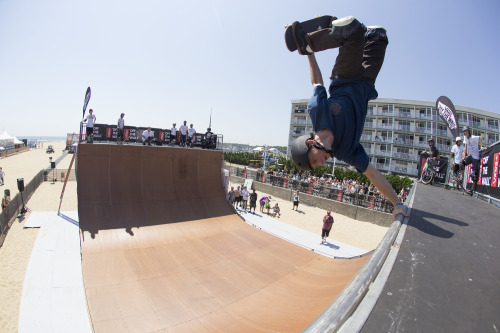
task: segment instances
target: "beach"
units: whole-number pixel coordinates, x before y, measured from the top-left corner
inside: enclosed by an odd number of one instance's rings
[[[24,219],[16,219],[8,233],[4,243],[0,250],[0,306],[0,332],[16,332],[18,328],[19,310],[23,288],[24,278],[33,246],[39,231],[37,228],[22,228],[31,213],[27,213]],[[67,169],[74,155],[63,153],[65,142],[45,142],[43,149],[33,149],[27,152],[1,159],[0,164],[6,172],[6,182],[2,189],[10,188],[12,198],[18,192],[16,179],[22,177],[27,184],[41,169],[50,167],[48,155],[45,151],[48,144],[54,145],[55,153],[50,155],[54,161],[64,156],[57,165],[57,169]],[[333,213],[334,224],[329,238],[369,251],[376,247],[386,232],[387,228],[365,222],[361,222]],[[281,217],[276,219],[318,234],[319,244],[323,216],[327,213],[323,210],[301,204],[298,211],[292,211],[292,202],[273,197],[272,203],[278,203],[281,208]],[[42,183],[26,204],[31,211],[57,211],[59,204],[63,183],[59,181],[55,182],[47,181]],[[76,181],[69,181],[66,188],[61,211],[77,211]],[[258,192],[258,198],[266,194]],[[256,210],[259,214],[259,204]]]

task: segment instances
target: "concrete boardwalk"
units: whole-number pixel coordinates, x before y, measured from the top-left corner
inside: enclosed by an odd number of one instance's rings
[[[366,332],[498,332],[500,328],[500,249],[498,245],[500,234],[500,210],[477,199],[465,196],[457,192],[435,187],[418,184],[406,234],[390,276],[374,309],[361,331]]]

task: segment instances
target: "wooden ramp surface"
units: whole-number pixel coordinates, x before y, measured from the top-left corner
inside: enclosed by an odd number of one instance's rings
[[[248,225],[237,215],[226,201],[221,176],[222,152],[164,147],[124,146],[104,144],[80,144],[77,155],[78,207],[80,225],[83,274],[89,311],[95,332],[300,332],[330,304],[361,268],[367,258],[340,260],[328,258],[280,239]]]

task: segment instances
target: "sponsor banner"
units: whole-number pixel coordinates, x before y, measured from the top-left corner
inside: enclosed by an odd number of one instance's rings
[[[440,156],[440,159],[434,162],[433,170],[434,174],[434,182],[443,183],[447,182],[446,181],[447,172],[448,168],[448,158],[446,157]],[[420,179],[422,171],[425,166],[426,160],[427,162],[427,157],[422,154],[419,156],[420,160],[420,167],[418,170],[418,178]]]
[[[94,141],[116,141],[118,134],[117,125],[98,124],[94,124]],[[142,143],[142,135],[143,131],[148,129],[145,127],[140,127],[124,126],[124,139],[130,142]],[[159,144],[170,144],[170,137],[171,133],[170,129],[151,128],[151,130],[154,134],[155,141]],[[193,142],[193,146],[201,146],[204,139],[204,134],[196,133]],[[176,143],[179,144],[180,134],[179,130],[176,134]],[[215,134],[213,138],[216,138]]]
[[[449,98],[445,96],[440,96],[436,102],[436,108],[442,120],[446,123],[452,134],[454,139],[455,138],[460,135],[458,120],[455,109],[453,104]]]
[[[500,175],[499,173],[500,161],[500,142],[480,152],[480,163],[478,179],[475,191],[499,199],[500,199],[500,183],[499,179]],[[472,189],[472,181],[469,176],[467,180],[467,189]],[[469,165],[469,175],[471,170],[471,165]]]
[[[288,183],[288,179],[286,177],[283,182],[283,188],[287,188]]]

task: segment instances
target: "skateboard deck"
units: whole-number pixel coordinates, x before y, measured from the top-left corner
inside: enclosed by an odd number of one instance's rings
[[[326,15],[328,16],[322,16],[311,19],[300,23],[302,28],[305,33],[309,33],[331,27],[331,23],[336,17]],[[297,47],[293,37],[292,26],[291,24],[284,27],[286,28],[285,35],[285,42],[288,49],[292,52],[296,51]]]

